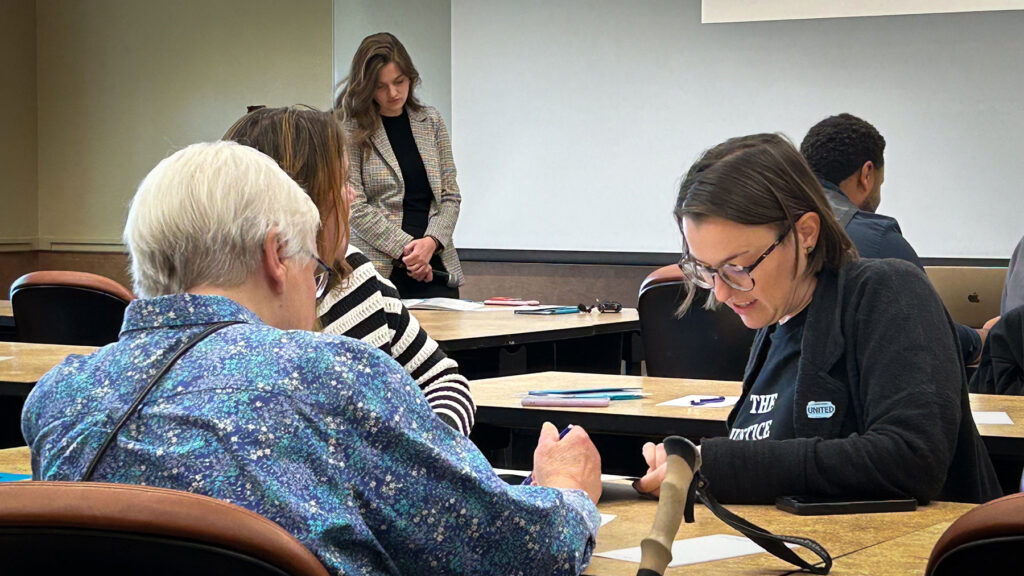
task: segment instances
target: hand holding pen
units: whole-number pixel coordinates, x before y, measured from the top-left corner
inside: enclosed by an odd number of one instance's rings
[[[601,465],[600,456],[585,430],[579,426],[569,426],[560,434],[555,426],[549,422],[545,422],[541,430],[537,447],[534,453],[534,468],[532,476],[532,485],[556,488],[584,490],[596,505],[601,493]]]

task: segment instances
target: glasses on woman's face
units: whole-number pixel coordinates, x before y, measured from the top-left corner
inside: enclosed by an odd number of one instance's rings
[[[745,267],[732,264],[725,264],[717,268],[706,266],[697,262],[688,254],[684,255],[678,264],[685,277],[697,286],[707,289],[714,289],[714,279],[716,275],[730,287],[739,291],[747,292],[753,290],[755,283],[751,274],[756,267],[771,254],[776,247],[784,240],[789,232],[788,228],[750,265]]]
[[[316,286],[315,298],[319,301],[326,294],[326,290],[331,276],[334,272],[332,268],[314,254],[313,257],[317,264],[317,266],[314,272],[314,279]]]

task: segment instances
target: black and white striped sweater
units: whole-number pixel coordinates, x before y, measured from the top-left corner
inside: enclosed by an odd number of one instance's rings
[[[323,332],[358,339],[378,348],[393,357],[417,382],[433,411],[444,421],[467,436],[474,423],[475,407],[466,378],[458,373],[458,364],[448,357],[420,326],[418,322],[401,301],[395,287],[378,273],[371,262],[356,248],[349,245],[346,260],[353,272],[341,285],[331,290],[318,305],[318,313]]]

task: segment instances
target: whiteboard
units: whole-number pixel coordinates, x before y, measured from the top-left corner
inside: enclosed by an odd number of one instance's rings
[[[778,0],[762,1],[740,0],[702,0],[702,19],[703,23],[740,22],[774,20],[901,15],[1024,9],[1024,0]]]
[[[453,145],[464,202],[454,242],[462,248],[639,252],[674,252],[681,243],[671,213],[680,177],[702,150],[729,137],[761,131],[782,131],[798,144],[809,127],[828,115],[848,111],[873,123],[886,139],[886,178],[879,212],[898,218],[909,241],[923,257],[1008,257],[1024,230],[1024,11],[702,25],[700,0],[562,0],[558,2],[486,0],[453,0],[451,34]]]

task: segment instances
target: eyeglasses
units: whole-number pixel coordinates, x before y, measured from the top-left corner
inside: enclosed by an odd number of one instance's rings
[[[581,312],[588,313],[596,307],[601,313],[614,313],[621,312],[622,308],[621,303],[614,301],[605,301],[595,300],[595,304],[593,305],[578,304],[577,309]]]
[[[720,278],[729,286],[737,290],[745,292],[751,291],[756,284],[751,276],[752,271],[766,258],[770,255],[777,246],[785,239],[789,232],[789,227],[766,249],[754,263],[746,267],[730,264],[725,264],[718,268],[709,267],[698,263],[688,254],[683,255],[678,265],[686,278],[694,284],[704,289],[714,289],[714,276],[716,275]]]
[[[324,297],[330,279],[335,270],[315,255],[312,255],[313,259],[317,262],[317,266],[314,272],[314,280],[316,284],[316,289],[315,296],[318,301]]]

